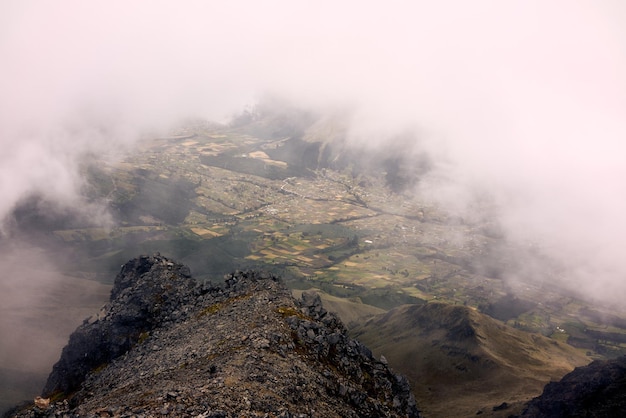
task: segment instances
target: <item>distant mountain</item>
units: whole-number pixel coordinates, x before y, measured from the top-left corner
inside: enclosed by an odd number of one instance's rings
[[[7,416],[24,417],[47,416],[88,417],[96,416],[245,417],[420,417],[406,378],[393,373],[385,363],[374,358],[367,347],[348,337],[341,321],[323,308],[319,296],[305,292],[298,302],[274,275],[255,272],[235,272],[220,286],[197,284],[191,277],[187,267],[158,255],[137,258],[125,264],[115,280],[110,302],[96,315],[87,319],[73,334],[49,377],[41,399],[13,410]]]
[[[565,376],[558,382],[552,382],[547,385],[541,395],[531,401],[522,416],[542,418],[553,417],[586,417],[609,418],[624,416],[626,409],[626,355],[616,359],[602,361],[598,360],[586,366],[577,368]]]
[[[409,378],[420,406],[428,417],[446,417],[471,416],[477,414],[504,416],[520,411],[523,403],[540,393],[545,383],[559,378],[577,366],[588,363],[588,359],[574,348],[542,336],[518,330],[465,306],[432,302],[422,305],[407,305],[378,316],[353,330],[352,335],[370,347],[377,355],[384,354],[390,365],[405,374]]]

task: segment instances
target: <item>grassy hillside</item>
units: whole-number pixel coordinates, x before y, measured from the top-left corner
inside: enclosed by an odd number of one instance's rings
[[[494,414],[493,408],[505,402],[510,406],[494,413],[508,415],[522,403],[541,393],[544,385],[550,381],[560,378],[576,366],[586,364],[590,359],[572,347],[540,335],[521,331],[467,307],[442,303],[432,302],[424,305],[410,305],[397,308],[373,318],[352,330],[352,335],[371,348],[376,355],[384,355],[392,367],[409,378],[420,406],[428,417],[474,416],[479,411],[486,416]]]

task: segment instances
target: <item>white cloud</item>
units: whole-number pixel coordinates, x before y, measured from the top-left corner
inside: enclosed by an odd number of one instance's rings
[[[356,109],[351,134],[353,140],[376,145],[411,126],[427,134],[420,145],[447,156],[462,187],[480,185],[492,191],[503,206],[503,215],[511,232],[539,236],[571,259],[594,255],[591,264],[612,284],[622,283],[626,268],[616,251],[626,243],[623,143],[626,132],[626,64],[625,5],[619,1],[447,1],[335,2],[248,2],[154,1],[61,2],[3,1],[0,12],[0,92],[0,191],[3,196],[0,217],[4,217],[24,194],[42,190],[63,200],[77,199],[77,161],[84,151],[102,151],[131,142],[145,127],[162,127],[187,114],[219,119],[268,92],[318,110],[344,105]]]

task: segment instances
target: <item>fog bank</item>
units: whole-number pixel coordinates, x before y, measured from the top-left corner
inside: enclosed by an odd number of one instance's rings
[[[539,242],[550,252],[578,268],[572,278],[593,294],[609,298],[625,289],[626,264],[617,252],[626,245],[624,139],[626,132],[626,6],[621,1],[449,1],[433,2],[289,2],[285,1],[216,3],[192,1],[177,4],[161,1],[62,2],[6,1],[0,7],[0,162],[0,219],[7,219],[16,204],[34,192],[71,207],[81,201],[80,161],[85,155],[111,153],[132,145],[143,133],[163,130],[181,118],[189,116],[223,120],[267,93],[321,113],[350,109],[349,139],[359,146],[385,147],[394,135],[411,129],[419,134],[415,147],[432,155],[441,171],[420,185],[421,192],[453,208],[464,208],[474,190],[485,190],[493,195],[508,236]]]

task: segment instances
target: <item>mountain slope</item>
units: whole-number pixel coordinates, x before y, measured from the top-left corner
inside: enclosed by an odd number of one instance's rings
[[[551,380],[558,379],[576,366],[585,364],[588,360],[573,348],[541,336],[520,331],[467,307],[438,303],[430,303],[423,305],[409,305],[397,308],[388,313],[369,320],[365,325],[355,328],[352,334],[378,354],[383,354],[388,360],[390,365],[407,375],[426,417],[470,416],[479,413],[509,414],[520,409],[523,402],[540,393],[544,385]]]
[[[384,363],[376,360],[365,346],[348,338],[344,327],[334,314],[325,311],[318,296],[305,292],[301,301],[296,301],[285,286],[271,275],[253,272],[239,272],[231,275],[223,286],[197,285],[185,267],[158,255],[135,259],[123,266],[111,293],[111,302],[94,318],[90,318],[74,332],[47,382],[43,396],[51,399],[52,405],[28,406],[11,414],[18,417],[67,415],[72,417],[109,416],[231,417],[237,416],[410,417],[420,417],[406,379],[393,373]]]
[[[307,292],[312,292],[320,296],[324,307],[329,311],[337,315],[345,325],[349,328],[361,323],[374,316],[387,312],[380,308],[360,302],[344,298],[337,297],[315,288],[307,290]],[[292,290],[293,297],[300,298],[304,292],[301,290]]]

